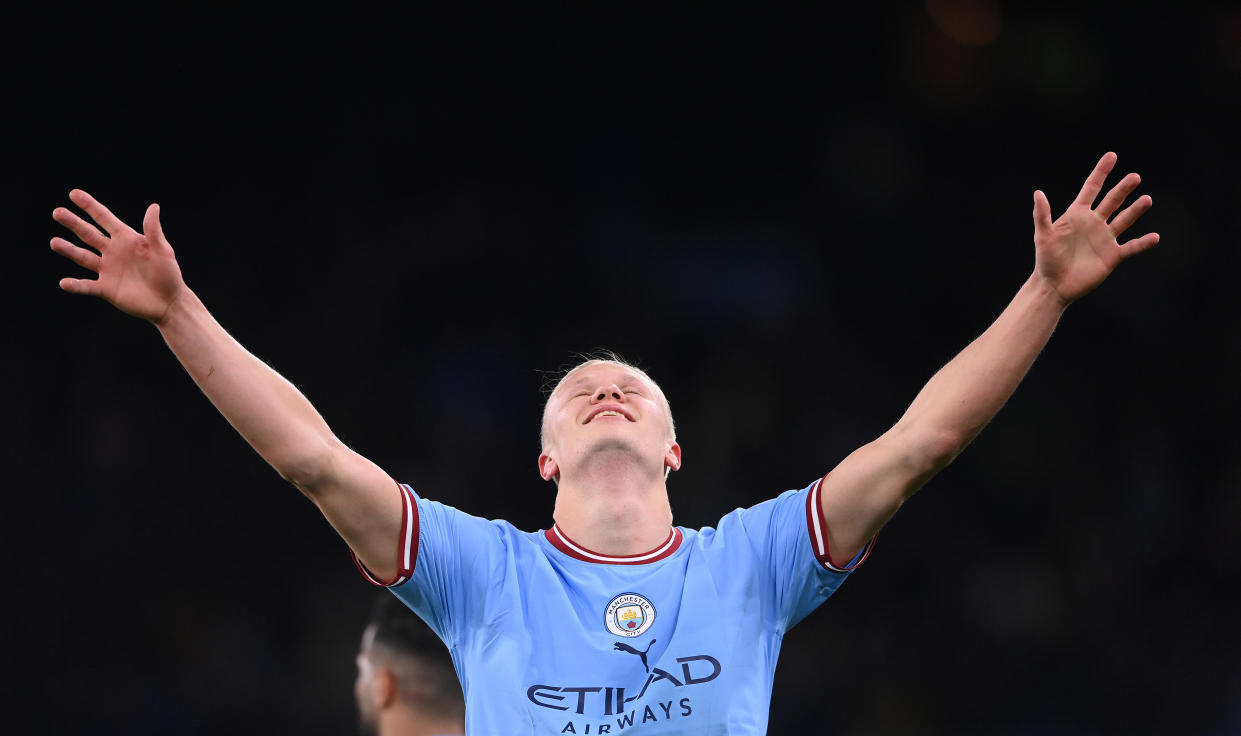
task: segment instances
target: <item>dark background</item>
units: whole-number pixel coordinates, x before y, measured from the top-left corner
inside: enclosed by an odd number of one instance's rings
[[[55,281],[80,270],[46,250],[69,188],[84,187],[133,225],[156,200],[188,281],[235,337],[300,386],[344,440],[429,497],[530,530],[549,525],[554,490],[535,475],[542,383],[577,352],[606,346],[647,368],[670,396],[686,461],[669,485],[678,524],[693,527],[812,480],[896,420],[924,381],[996,316],[1032,269],[1031,191],[1042,187],[1059,215],[1103,151],[1117,150],[1122,171],[1139,170],[1156,204],[1132,234],[1158,230],[1163,240],[1071,310],[1023,386],[985,434],[890,522],[871,560],[832,600],[787,636],[772,703],[771,733],[1241,733],[1239,604],[1241,491],[1237,321],[1241,12],[1236,6],[1043,6],[945,0],[793,14],[608,6],[565,16],[464,8],[450,15],[360,3],[311,14],[200,6],[151,14],[66,4],[5,28],[5,210],[8,332],[3,547],[8,569],[0,639],[6,717],[23,733],[350,733],[354,651],[374,595],[316,509],[263,463],[199,395],[153,329],[98,302],[59,293]]]

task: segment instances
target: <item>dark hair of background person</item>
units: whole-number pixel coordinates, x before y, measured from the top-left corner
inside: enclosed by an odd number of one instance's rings
[[[455,721],[463,733],[465,709],[463,695],[451,657],[445,645],[425,623],[391,594],[384,592],[377,597],[363,639],[360,657],[369,657],[374,668],[387,668],[393,675],[396,682],[396,699],[408,710],[427,721],[444,722]],[[367,719],[366,708],[359,702],[363,720]]]

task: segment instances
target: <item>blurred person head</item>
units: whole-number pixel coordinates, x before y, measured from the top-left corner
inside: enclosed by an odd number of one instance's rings
[[[562,472],[601,452],[621,452],[631,455],[635,460],[649,464],[666,478],[670,472],[680,468],[680,448],[676,441],[675,425],[668,400],[659,386],[646,372],[610,352],[598,357],[590,357],[567,371],[552,390],[544,407],[541,429],[540,475],[558,484]]]
[[[446,647],[421,619],[392,595],[385,592],[376,601],[356,658],[358,671],[354,689],[359,715],[359,732],[365,736],[459,736],[464,733],[464,700],[452,660]]]

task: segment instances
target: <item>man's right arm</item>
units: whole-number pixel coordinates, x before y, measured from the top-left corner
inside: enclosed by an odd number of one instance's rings
[[[201,390],[228,421],[276,471],[312,499],[371,572],[384,581],[395,577],[397,562],[396,552],[402,505],[396,483],[381,468],[343,444],[303,394],[287,380],[245,349],[213,318],[195,294],[187,288],[157,326],[168,345]]]
[[[306,398],[292,384],[245,349],[225,331],[183,281],[172,250],[162,232],[157,205],[148,208],[141,234],[122,222],[86,193],[76,189],[70,196],[105,232],[97,229],[68,210],[60,207],[52,215],[99,254],[56,237],[51,249],[99,275],[97,279],[63,279],[60,286],[68,292],[98,296],[125,312],[151,321],[197,385],[227,420],[276,471],[310,497],[363,563],[380,579],[392,579],[397,571],[396,547],[401,523],[402,501],[394,481],[380,468],[342,443]]]

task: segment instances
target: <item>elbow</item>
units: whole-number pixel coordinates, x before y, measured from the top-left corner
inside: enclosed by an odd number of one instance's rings
[[[946,468],[967,446],[971,438],[968,434],[949,430],[926,431],[909,446],[915,449],[911,454],[911,462],[917,475],[929,477]]]
[[[325,485],[326,481],[334,476],[333,469],[338,465],[334,445],[338,442],[325,442],[314,447],[306,448],[299,452],[291,452],[284,456],[272,459],[271,464],[281,477],[295,486],[311,499],[315,498],[317,490]]]

